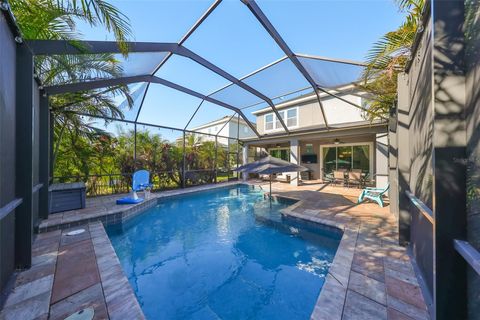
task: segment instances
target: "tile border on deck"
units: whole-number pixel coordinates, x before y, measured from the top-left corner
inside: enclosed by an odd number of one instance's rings
[[[95,254],[103,292],[109,319],[146,319],[131,286],[123,271],[119,260],[101,222],[97,221],[89,224],[90,232]]]
[[[250,185],[241,181],[229,182],[197,186],[181,189],[169,190],[151,194],[149,199],[135,205],[127,205],[124,207],[120,207],[115,211],[95,216],[90,215],[82,219],[73,220],[55,224],[49,223],[48,219],[41,223],[38,229],[38,233],[41,233],[70,228],[88,224],[94,222],[100,222],[106,225],[122,224],[144,212],[144,211],[157,205],[159,200],[167,198],[220,188],[242,184]]]
[[[96,256],[109,316],[113,319],[120,319],[127,312],[133,312],[132,316],[144,317],[135,295],[122,269],[117,256],[105,231],[104,226],[119,224],[123,224],[144,212],[144,211],[157,205],[161,200],[194,193],[237,185],[246,185],[251,186],[257,184],[241,181],[235,181],[226,183],[205,185],[183,189],[170,190],[152,194],[151,198],[137,205],[121,208],[117,211],[94,217],[39,228],[39,233],[68,228],[81,225],[89,224],[92,235],[92,240]],[[293,211],[306,201],[298,198],[274,195],[280,198],[284,198],[297,201],[286,208],[281,210],[281,214],[289,218],[330,228],[343,232],[340,243],[321,290],[310,319],[341,319],[346,299],[349,277],[352,266],[354,253],[360,226],[353,226],[336,221]],[[120,296],[117,291],[123,292]]]

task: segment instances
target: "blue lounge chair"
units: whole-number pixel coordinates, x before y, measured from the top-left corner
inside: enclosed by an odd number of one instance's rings
[[[383,196],[389,189],[389,184],[384,188],[372,188],[368,187],[364,189],[363,190],[358,199],[358,203],[362,203],[365,199],[369,199],[374,201],[378,203],[380,207],[384,207]]]
[[[119,199],[115,202],[118,204],[134,204],[142,202],[144,199],[138,197],[137,192],[142,191],[152,186],[149,181],[149,172],[146,170],[138,170],[133,174],[132,185],[132,195],[130,196]]]

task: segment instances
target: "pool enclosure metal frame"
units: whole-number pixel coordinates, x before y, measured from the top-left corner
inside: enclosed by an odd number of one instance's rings
[[[277,109],[273,99],[245,82],[250,77],[261,73],[285,61],[291,62],[296,70],[306,81],[307,87],[299,88],[294,91],[282,93],[281,97],[305,90],[311,89],[315,95],[324,124],[320,127],[301,130],[315,132],[322,130],[329,131],[333,128],[329,124],[320,95],[321,93],[344,102],[365,112],[369,112],[368,109],[345,99],[336,93],[335,89],[328,90],[320,85],[300,61],[302,59],[318,60],[362,67],[363,63],[294,53],[283,39],[255,1],[246,0],[242,1],[283,52],[285,56],[243,77],[238,78],[184,46],[186,41],[216,9],[222,1],[216,0],[177,43],[137,42],[128,42],[129,53],[165,53],[165,57],[148,73],[129,76],[122,76],[117,78],[95,79],[87,81],[45,86],[39,85],[43,95],[42,102],[49,113],[48,96],[140,83],[146,83],[146,87],[133,120],[103,116],[104,120],[133,124],[135,138],[134,159],[137,159],[136,137],[137,133],[137,125],[151,126],[155,128],[177,130],[183,132],[184,140],[186,134],[195,133],[215,137],[216,147],[218,138],[234,139],[240,142],[239,127],[235,137],[220,135],[221,129],[215,134],[200,132],[187,128],[205,101],[233,112],[222,129],[236,117],[239,124],[242,118],[258,139],[284,134],[289,135],[291,132]],[[138,121],[146,97],[152,84],[160,85],[199,99],[200,103],[187,121],[185,126],[180,128]],[[170,58],[175,55],[189,59],[202,67],[228,81],[227,85],[208,94],[204,94],[156,75]],[[115,41],[77,41],[73,43],[62,40],[29,40],[25,42],[28,53],[29,67],[33,68],[33,60],[35,56],[77,55],[88,54],[100,54],[104,53],[117,54],[123,53]],[[241,106],[215,98],[215,94],[232,86],[236,86],[251,96],[258,98],[258,102],[253,106],[264,104],[266,108],[270,108],[275,115],[284,132],[261,136],[256,127],[245,115],[244,110],[253,105]],[[50,139],[53,139],[52,116],[49,114],[41,117],[42,121],[48,122]],[[51,182],[53,170],[52,164],[53,154],[51,150],[49,162],[49,174],[44,176],[49,176]],[[83,116],[94,118],[100,117],[75,111],[74,107],[70,112]],[[387,119],[380,117],[382,121]]]
[[[159,84],[233,111],[241,117],[260,140],[264,135],[260,135],[256,128],[242,111],[247,108],[233,105],[212,97],[216,93],[230,86],[237,86],[254,96],[264,103],[272,110],[286,134],[291,134],[289,130],[273,101],[260,91],[247,84],[242,80],[288,58],[292,62],[296,69],[306,80],[315,94],[326,131],[330,129],[327,117],[319,93],[324,93],[329,96],[342,101],[365,112],[369,112],[368,109],[345,99],[315,82],[313,77],[300,61],[299,57],[359,66],[363,66],[362,63],[346,60],[326,58],[294,53],[283,39],[254,0],[241,0],[248,8],[276,43],[286,56],[246,76],[239,79],[182,45],[198,28],[220,4],[223,0],[216,0],[177,43],[133,42],[127,42],[130,53],[156,53],[163,52],[167,54],[156,67],[148,74],[96,80],[49,86],[43,87],[45,94],[50,95],[89,90],[121,85],[125,85],[143,82]],[[206,95],[155,75],[174,54],[191,60],[230,82],[231,83],[218,90]],[[122,53],[117,43],[113,41],[78,41],[74,44],[61,40],[32,40],[26,42],[33,55],[41,56],[112,53]],[[134,121],[137,121],[143,106],[143,98]],[[189,123],[195,114],[193,114],[188,123]],[[115,119],[119,122],[124,119]],[[147,87],[145,95],[149,92]],[[283,96],[290,94],[286,92]],[[379,118],[386,120],[383,116]]]
[[[246,123],[259,140],[273,135],[260,135],[255,126],[247,117],[244,112],[247,106],[241,106],[216,99],[212,93],[204,94],[155,75],[173,55],[177,55],[188,59],[230,82],[229,86],[236,86],[270,108],[277,118],[286,135],[292,134],[281,116],[272,98],[221,68],[182,45],[219,6],[222,0],[216,0],[177,43],[128,42],[129,53],[157,53],[162,52],[166,54],[158,65],[150,72],[133,76],[125,76],[109,79],[91,79],[92,81],[54,85],[42,84],[39,77],[35,74],[34,56],[45,56],[108,53],[116,54],[122,53],[115,41],[77,41],[75,45],[63,40],[23,40],[19,28],[14,28],[14,39],[17,43],[16,66],[16,89],[17,112],[25,115],[16,119],[17,135],[17,165],[18,171],[16,193],[22,203],[17,209],[18,232],[26,225],[33,227],[34,222],[31,216],[34,193],[39,192],[39,218],[46,218],[48,214],[48,187],[52,180],[53,138],[53,128],[54,116],[49,107],[49,96],[81,91],[138,83],[148,83],[139,109],[133,121],[121,118],[112,120],[134,124],[136,138],[136,126],[145,124],[153,127],[183,131],[184,138],[189,131],[188,124],[205,101],[234,112],[228,120],[241,119]],[[139,122],[139,113],[142,109],[146,94],[151,88],[151,84],[158,84],[197,98],[202,101],[188,121],[185,127],[175,128]],[[254,1],[242,1],[268,32],[272,38],[286,55],[288,59],[307,82],[316,95],[321,115],[325,124],[322,128],[304,129],[314,132],[331,129],[319,95],[322,92],[332,97],[346,102],[356,108],[368,112],[366,108],[347,101],[319,84],[299,60],[306,57],[293,52]],[[39,184],[32,187],[32,163],[33,155],[32,126],[33,116],[31,111],[37,83],[39,91],[39,113],[38,123],[42,149],[51,151],[39,153]],[[23,237],[19,235],[16,264],[20,267],[28,267],[31,263],[31,235]],[[15,20],[7,4],[1,0],[1,10],[6,13],[9,23],[16,27]],[[308,56],[308,58],[359,66],[363,64],[333,59]],[[238,127],[237,138],[225,137],[240,142]],[[239,143],[237,143],[237,163],[239,158]],[[216,144],[221,136],[217,133],[215,137]],[[300,90],[291,88],[290,93]],[[70,110],[75,113],[74,106]],[[256,71],[261,72],[265,67]]]

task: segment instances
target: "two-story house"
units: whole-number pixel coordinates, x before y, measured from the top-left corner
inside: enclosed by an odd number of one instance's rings
[[[239,139],[243,139],[250,138],[255,136],[255,134],[245,121],[242,118],[226,116],[221,118],[196,127],[190,130],[200,133],[204,133],[209,135],[202,135],[201,138],[202,141],[215,141],[215,136],[217,136],[217,143],[222,145],[227,146],[229,142],[229,137],[237,137],[238,134]]]
[[[276,105],[277,110],[290,132],[286,133],[276,115],[271,108],[265,108],[254,112],[259,133],[264,135],[261,140],[253,139],[245,139],[247,148],[244,149],[244,161],[251,161],[258,152],[267,152],[271,155],[294,163],[298,163],[310,169],[309,173],[302,173],[298,180],[295,173],[291,173],[293,185],[299,181],[308,179],[323,180],[335,170],[342,170],[361,169],[365,177],[378,186],[385,186],[388,182],[388,146],[387,125],[386,121],[366,121],[363,115],[365,111],[355,107],[342,100],[323,93],[318,93],[327,121],[327,126],[323,117],[317,95],[312,93]],[[336,95],[359,106],[368,107],[368,100],[365,94],[353,86],[349,85],[331,92]]]

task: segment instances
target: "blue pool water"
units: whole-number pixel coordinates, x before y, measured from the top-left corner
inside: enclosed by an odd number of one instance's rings
[[[309,319],[324,281],[325,276],[332,261],[341,237],[339,232],[304,224],[280,217],[279,210],[292,205],[292,201],[274,201],[271,206],[260,192],[244,185],[232,186],[163,200],[156,206],[122,227],[112,226],[107,228],[107,232],[146,317],[152,319]]]

